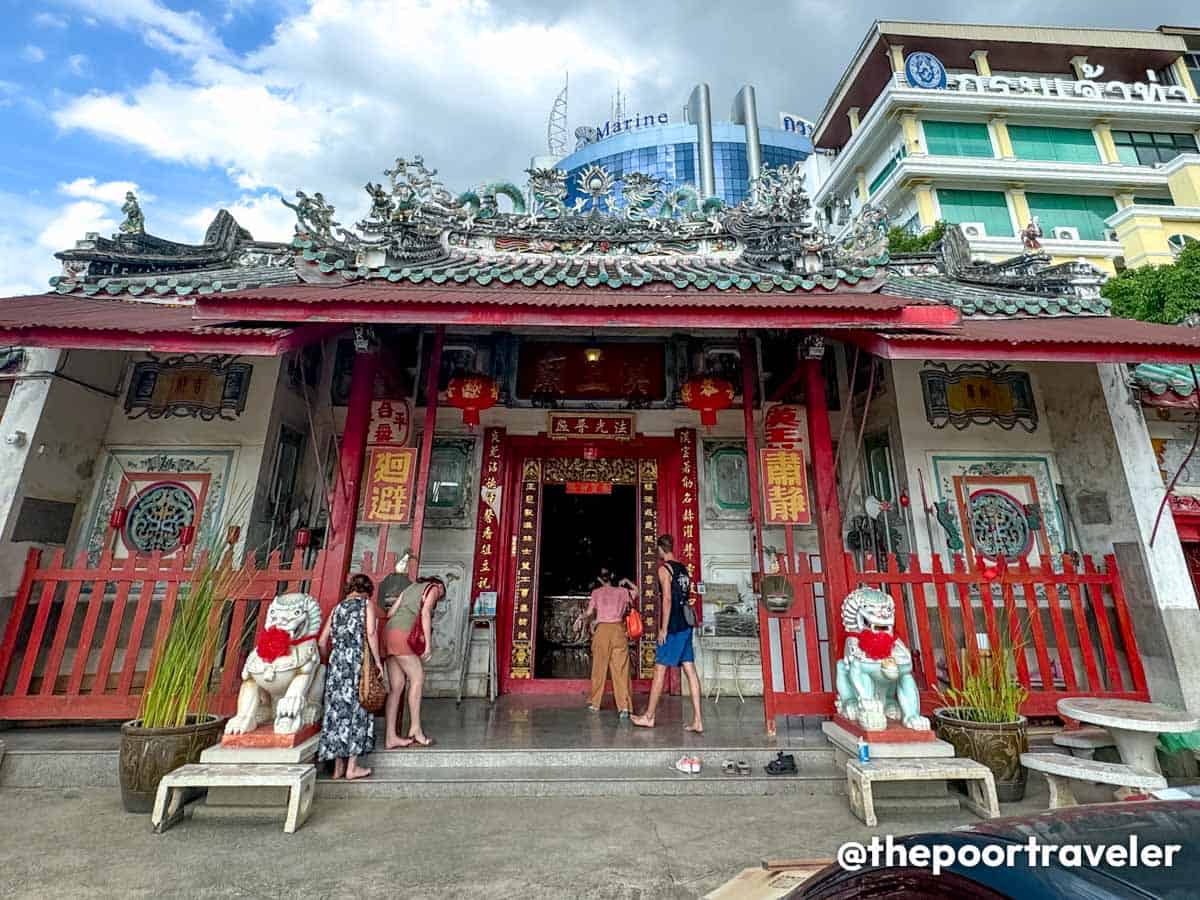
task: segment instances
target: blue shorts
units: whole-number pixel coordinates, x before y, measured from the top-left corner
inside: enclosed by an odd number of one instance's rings
[[[678,632],[668,633],[666,640],[663,644],[657,646],[656,664],[671,667],[678,667],[685,663],[694,661],[693,634],[693,629],[689,628]]]

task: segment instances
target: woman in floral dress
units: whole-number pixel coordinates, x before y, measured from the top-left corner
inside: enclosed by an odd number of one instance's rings
[[[318,751],[319,760],[335,760],[333,778],[359,779],[369,776],[372,770],[359,766],[359,757],[374,750],[374,716],[365,710],[359,702],[359,686],[363,653],[368,649],[374,664],[383,673],[379,655],[375,606],[370,600],[375,586],[367,576],[360,574],[351,577],[345,589],[345,597],[334,609],[325,624],[319,640],[320,646],[329,653],[324,697],[325,709]],[[370,637],[364,649],[364,633]]]

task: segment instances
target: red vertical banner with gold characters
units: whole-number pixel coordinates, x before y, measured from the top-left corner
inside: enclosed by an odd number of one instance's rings
[[[375,446],[369,448],[368,463],[365,474],[366,479],[364,521],[375,524],[394,525],[405,525],[409,523],[412,512],[413,486],[416,469],[416,448]]]
[[[542,486],[542,462],[538,459],[528,459],[523,462],[520,485],[519,510],[516,534],[517,554],[512,641],[510,660],[510,677],[514,679],[531,679],[533,670],[533,640],[535,613],[536,568],[540,505]]]
[[[694,429],[682,428],[675,431],[678,447],[680,480],[679,491],[679,525],[676,541],[677,559],[686,566],[691,582],[694,598],[700,578],[700,547],[699,492],[697,461],[697,435]],[[702,610],[697,598],[696,612],[699,618]]]
[[[658,536],[658,489],[659,467],[655,459],[640,459],[638,467],[639,508],[642,586],[639,596],[644,625],[644,632],[638,646],[637,660],[641,678],[653,678],[657,647],[659,596],[657,577],[658,561],[656,541]]]
[[[810,525],[813,521],[804,459],[800,450],[765,448],[761,452],[762,488],[764,495],[764,525]]]
[[[500,529],[504,464],[504,444],[505,430],[501,428],[488,428],[484,430],[479,499],[477,517],[474,562],[473,587],[471,594],[471,610],[495,610],[501,554],[501,536]]]

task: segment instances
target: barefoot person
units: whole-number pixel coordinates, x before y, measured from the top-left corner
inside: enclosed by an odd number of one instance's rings
[[[643,727],[654,727],[656,709],[662,693],[668,667],[681,667],[688,681],[694,716],[691,724],[684,727],[688,732],[703,733],[700,698],[701,689],[694,661],[693,634],[694,612],[689,622],[690,608],[693,602],[690,598],[691,580],[686,567],[673,557],[673,536],[664,534],[657,541],[659,559],[658,582],[661,601],[655,670],[648,705],[644,713],[631,719],[633,724]]]
[[[620,718],[627,718],[632,714],[628,645],[623,615],[636,597],[636,588],[629,579],[622,579],[617,587],[613,585],[614,576],[608,568],[601,568],[597,577],[600,585],[591,592],[588,605],[581,617],[592,625],[592,662],[591,691],[588,708],[594,712],[600,711],[606,679],[611,674],[615,702]],[[593,615],[596,621],[591,624]]]
[[[429,746],[434,742],[423,733],[420,713],[424,679],[424,663],[432,655],[432,618],[434,607],[446,594],[445,584],[435,576],[419,579],[404,589],[389,608],[385,636],[390,689],[385,707],[386,734],[385,746],[394,749],[416,745]],[[410,725],[407,739],[400,737],[400,704],[407,686]],[[416,655],[409,643],[410,634],[418,621],[424,638],[425,652],[420,656]]]
[[[319,760],[335,760],[333,777],[352,780],[369,776],[372,770],[359,766],[359,758],[374,749],[374,716],[362,707],[359,701],[359,685],[363,655],[369,652],[372,663],[383,673],[378,647],[376,611],[371,596],[375,586],[367,576],[359,574],[351,577],[345,588],[344,598],[334,609],[326,621],[319,638],[319,645],[328,655],[325,695],[325,708],[318,750]]]

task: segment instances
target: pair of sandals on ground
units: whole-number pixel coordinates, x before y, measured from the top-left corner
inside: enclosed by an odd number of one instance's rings
[[[769,775],[794,775],[798,773],[794,755],[779,751],[775,759],[771,760],[764,768]],[[749,776],[751,771],[749,763],[744,760],[724,759],[721,765],[723,774],[731,776]],[[683,774],[700,775],[702,768],[702,762],[699,757],[684,755],[672,767]]]

